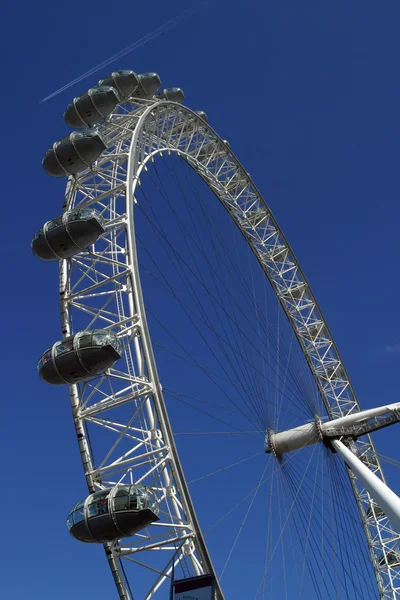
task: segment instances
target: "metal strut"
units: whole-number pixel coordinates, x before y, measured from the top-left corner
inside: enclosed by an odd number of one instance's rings
[[[340,440],[332,440],[331,444],[334,448],[341,456],[347,466],[368,491],[386,515],[395,526],[400,529],[400,498],[383,482],[348,448]]]

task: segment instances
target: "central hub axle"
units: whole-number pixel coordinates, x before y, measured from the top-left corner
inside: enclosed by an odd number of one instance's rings
[[[283,454],[315,444],[323,440],[321,421],[316,419],[314,422],[308,423],[286,431],[276,433],[269,429],[266,436],[265,453],[272,453],[279,459]]]
[[[400,403],[397,403],[354,413],[324,422],[317,415],[313,421],[286,431],[278,432],[268,429],[266,433],[265,452],[274,454],[277,458],[281,458],[285,453],[297,450],[321,442],[327,443],[331,446],[332,440],[341,438],[356,440],[359,436],[368,434],[400,421]]]

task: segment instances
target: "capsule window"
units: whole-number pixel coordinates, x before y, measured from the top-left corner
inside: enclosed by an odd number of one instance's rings
[[[102,219],[101,215],[96,211],[93,209],[77,209],[75,210],[69,211],[67,214],[67,220],[70,221],[90,218],[95,216],[98,220]]]
[[[132,510],[141,510],[143,507],[143,502],[139,492],[139,490],[135,489],[129,493],[129,509]]]
[[[107,341],[112,347],[118,351],[119,349],[119,340],[114,332],[107,332]]]
[[[55,347],[55,356],[58,356],[65,353],[70,351],[73,347],[73,336],[69,336],[71,337],[65,339],[65,340],[58,342]]]
[[[66,216],[67,216],[67,222],[78,220],[82,217],[86,217],[89,215],[84,214],[84,211],[82,210],[75,210],[68,212]]]
[[[72,523],[75,524],[79,523],[83,521],[84,521],[84,501],[82,501],[78,503],[78,504],[74,509],[74,510],[72,514]]]
[[[67,523],[69,530],[75,524],[80,522],[84,520],[84,508],[85,500],[82,500],[76,505],[69,515],[67,519]]]
[[[147,489],[147,503],[146,507],[153,511],[154,512],[158,512],[158,504],[154,493],[151,489]]]
[[[132,485],[129,496],[130,496],[130,508],[135,510],[139,510],[147,508],[152,508],[153,505],[156,506],[156,502],[152,499],[150,501],[150,495],[152,495],[152,491],[143,486]]]
[[[42,227],[36,231],[34,235],[32,240],[31,245],[32,246],[33,241],[37,240],[38,238],[42,236],[44,232],[43,227]]]
[[[62,222],[62,217],[59,217],[48,222],[47,227],[48,230],[51,230],[56,228],[62,225],[63,221]]]
[[[77,342],[78,340],[78,345],[79,349],[88,348],[92,347],[93,343],[92,341],[93,337],[93,336],[92,332],[88,331],[90,332],[84,332],[80,334],[79,335]]]
[[[115,350],[119,351],[119,341],[115,333],[116,332],[98,329],[93,331],[92,336],[93,334],[93,343],[101,345],[111,345]]]
[[[108,339],[111,346],[117,351],[119,351],[119,346],[120,346],[118,338],[114,335],[113,335],[108,338]]]
[[[97,516],[102,514],[106,514],[109,512],[108,507],[108,503],[107,499],[109,494],[109,490],[93,494],[93,495],[88,506],[88,517],[92,517]]]
[[[80,523],[80,522],[84,521],[84,512],[83,508],[79,508],[81,509],[75,511],[73,516],[74,520],[74,524]]]
[[[119,488],[116,493],[113,500],[113,510],[117,512],[120,511],[124,511],[129,509],[129,487]]]
[[[93,332],[92,337],[92,343],[95,345],[99,345],[103,346],[108,344],[109,342],[109,337],[106,332],[101,332],[97,330],[97,331]]]

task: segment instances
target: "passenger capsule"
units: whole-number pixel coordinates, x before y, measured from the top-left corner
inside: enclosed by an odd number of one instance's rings
[[[207,123],[208,123],[208,118],[207,114],[203,111],[195,111],[195,114],[198,116]]]
[[[161,85],[161,81],[157,73],[145,73],[138,76],[140,85],[134,94],[135,97],[142,98],[148,98],[152,97],[160,86]]]
[[[67,107],[64,113],[64,118],[68,126],[75,128],[81,128],[91,126],[96,123],[105,118],[113,111],[115,106],[122,100],[116,88],[109,86],[102,86],[89,89],[86,93],[78,97],[74,98],[73,102]]]
[[[54,144],[46,153],[42,161],[43,167],[48,174],[57,177],[76,174],[90,167],[93,162],[95,162],[106,148],[106,146],[100,134],[95,130],[86,130],[84,131],[74,132]]]
[[[167,100],[173,102],[178,103],[182,103],[184,99],[184,93],[182,89],[180,88],[174,87],[170,87],[172,88],[166,88],[157,96],[158,98]]]
[[[30,245],[35,256],[43,260],[57,260],[70,258],[83,250],[91,246],[105,230],[105,220],[95,209],[77,209],[66,211],[63,215],[45,223],[45,225],[36,232]]]
[[[123,99],[125,99],[135,94],[136,91],[139,87],[139,77],[134,71],[130,70],[120,70],[112,73],[104,79],[99,81],[99,86],[111,86],[115,88],[119,93]]]
[[[119,351],[119,342],[115,332],[108,330],[96,329],[83,331],[57,342],[43,354],[37,366],[40,377],[47,383],[56,385],[69,383],[73,384],[99,374],[111,367],[115,361],[121,358]]]
[[[112,488],[94,493],[76,505],[68,517],[67,524],[71,535],[79,541],[90,543],[106,543],[130,536],[146,528],[154,522],[159,521],[158,515],[159,511],[157,500],[152,488],[145,486],[135,484],[131,485],[118,485]]]

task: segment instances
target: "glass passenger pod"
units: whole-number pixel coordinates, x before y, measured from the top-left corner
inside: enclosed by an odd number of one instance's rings
[[[105,220],[98,211],[89,208],[87,209],[75,209],[65,212],[63,215],[45,223],[45,225],[36,232],[31,242],[31,247],[35,256],[43,260],[57,260],[70,258],[92,245],[105,230]]]
[[[130,70],[120,70],[111,73],[110,75],[103,79],[99,81],[99,86],[111,86],[115,88],[119,93],[124,100],[133,95],[134,95],[139,85],[139,80],[138,76],[134,71]]]
[[[110,542],[133,535],[147,527],[154,522],[159,521],[159,509],[156,497],[152,488],[136,484],[130,485],[119,485],[115,487],[97,492],[77,504],[71,512],[67,519],[67,525],[72,536],[80,541],[90,543],[103,543]]]
[[[207,114],[203,111],[195,111],[195,114],[201,118],[201,119],[207,123],[208,123],[208,118]]]
[[[85,130],[74,132],[57,142],[47,151],[42,161],[43,167],[48,174],[57,177],[62,177],[68,175],[75,175],[91,166],[100,156],[106,148],[106,144],[98,131],[94,130]]]
[[[115,87],[107,86],[101,86],[89,89],[86,93],[78,97],[74,98],[73,102],[67,107],[64,113],[64,118],[68,126],[75,128],[79,128],[91,126],[105,118],[113,111],[115,107],[121,100],[120,94]]]
[[[113,73],[104,79],[99,81],[99,86],[111,86],[117,89],[124,100],[130,97],[146,99],[152,97],[161,85],[161,81],[157,73],[146,73],[138,75],[133,71],[125,70],[120,70]]]
[[[138,88],[133,95],[138,98],[148,99],[152,97],[160,86],[161,82],[160,77],[155,73],[145,73],[138,76],[139,82]]]
[[[174,87],[170,87],[172,88],[165,88],[159,95],[158,93],[158,98],[177,103],[182,103],[184,99],[184,93],[182,89],[180,88]]]
[[[83,331],[57,342],[43,354],[38,363],[37,368],[42,380],[52,385],[71,384],[79,382],[102,373],[112,366],[121,356],[119,349],[119,341],[115,332],[108,330],[97,329]]]

